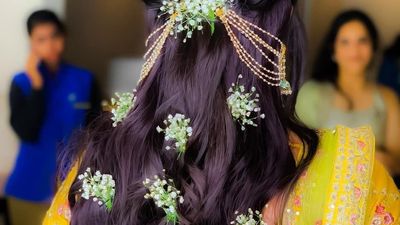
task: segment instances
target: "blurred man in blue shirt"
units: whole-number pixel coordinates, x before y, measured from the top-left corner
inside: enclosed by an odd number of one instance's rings
[[[10,96],[11,118],[11,124],[14,130],[19,137],[20,143],[19,151],[14,168],[8,180],[5,191],[8,199],[10,216],[13,225],[33,225],[40,224],[55,190],[56,184],[55,180],[57,151],[57,146],[60,142],[68,140],[73,131],[89,122],[100,110],[100,98],[95,84],[93,75],[87,71],[68,64],[62,60],[65,43],[65,26],[52,11],[42,10],[33,13],[28,19],[27,26],[30,39],[31,52],[26,64],[25,71],[14,76],[11,86]]]

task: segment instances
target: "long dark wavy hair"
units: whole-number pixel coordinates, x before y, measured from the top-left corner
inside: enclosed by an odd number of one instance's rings
[[[278,88],[269,86],[257,79],[240,60],[222,24],[217,22],[215,31],[212,35],[206,28],[203,33],[198,32],[186,44],[182,44],[182,37],[169,38],[157,63],[147,78],[138,86],[136,104],[124,121],[115,128],[112,127],[111,115],[107,113],[82,135],[79,141],[71,144],[72,150],[61,165],[71,161],[71,154],[79,155],[80,159],[79,173],[83,173],[87,167],[112,175],[116,181],[116,194],[111,212],[93,202],[79,198],[80,181],[76,180],[70,190],[69,197],[72,214],[71,225],[102,225],[106,224],[133,225],[167,224],[165,213],[150,200],[145,199],[146,190],[142,183],[144,179],[157,175],[173,179],[176,186],[182,193],[185,202],[178,207],[180,225],[228,225],[235,217],[235,210],[244,213],[249,209],[260,210],[272,198],[288,191],[313,158],[319,141],[316,132],[303,126],[297,119],[294,113],[294,106],[297,90],[303,74],[304,62],[304,35],[302,25],[293,9],[293,2],[286,0],[241,0],[232,8],[244,18],[278,36],[288,45],[289,75],[295,94],[288,98],[282,96]],[[226,103],[229,86],[235,82],[240,73],[245,77],[239,81],[247,88],[255,86],[260,96],[260,108],[267,118],[257,120],[258,127],[249,127],[244,131],[240,130],[240,125],[234,121]],[[156,129],[168,115],[180,113],[190,118],[193,134],[188,141],[186,153],[177,161],[177,152],[164,150],[166,144],[163,135],[158,133]],[[157,16],[163,0],[144,0],[146,5],[150,31],[164,24],[167,18]],[[293,131],[308,149],[297,166],[289,144],[289,135]],[[255,57],[261,60],[261,55],[251,48],[250,42],[242,38],[243,44],[253,52]]]

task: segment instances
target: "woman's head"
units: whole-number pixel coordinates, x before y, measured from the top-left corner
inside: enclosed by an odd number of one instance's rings
[[[365,74],[369,65],[371,64],[374,54],[377,51],[379,42],[377,29],[370,18],[362,12],[357,10],[349,10],[338,15],[331,26],[325,39],[322,44],[322,47],[315,63],[313,74],[313,78],[320,81],[327,81],[336,83],[339,73],[348,74]]]
[[[113,175],[117,183],[115,200],[113,210],[109,213],[92,202],[82,200],[74,201],[74,194],[78,193],[81,184],[77,180],[71,189],[72,209],[72,224],[166,224],[165,215],[161,209],[156,207],[153,201],[144,199],[147,191],[142,182],[146,178],[158,175],[173,179],[176,186],[182,193],[185,202],[178,208],[181,224],[199,224],[216,225],[227,224],[234,219],[236,210],[245,213],[248,209],[261,210],[266,202],[276,195],[286,190],[299,175],[314,156],[317,140],[315,132],[304,127],[297,122],[293,109],[295,96],[287,99],[281,95],[279,88],[269,86],[255,77],[247,67],[241,62],[223,25],[217,22],[213,35],[205,23],[204,32],[195,32],[192,38],[185,43],[180,35],[168,39],[157,62],[148,76],[138,87],[135,106],[122,123],[113,129],[109,114],[89,133],[89,137],[86,141],[86,150],[80,168],[81,173],[88,167]],[[247,20],[279,37],[288,47],[288,72],[294,91],[297,91],[303,70],[304,38],[300,23],[296,15],[292,15],[293,6],[290,0],[270,0],[246,1],[242,0],[233,5],[233,10]],[[253,85],[260,96],[259,106],[266,117],[255,120],[257,127],[248,126],[244,132],[241,127],[233,118],[227,105],[228,91],[240,74],[244,75],[240,82],[248,91]],[[179,113],[191,119],[192,135],[188,141],[185,154],[178,159],[176,151],[165,151],[167,143],[163,135],[157,132],[157,126],[161,125],[168,115]],[[289,145],[288,131],[294,132],[310,147],[309,152],[297,167]],[[158,18],[162,4],[162,0],[145,0],[151,32],[161,26],[167,21],[167,17]],[[257,60],[263,58],[245,37],[239,36],[242,43]],[[261,61],[267,68],[267,61]],[[272,43],[271,38],[265,40]]]
[[[62,54],[64,50],[65,26],[61,21],[53,12],[46,10],[41,10],[35,12],[30,15],[27,21],[27,28],[30,39],[31,48],[33,52],[38,57],[45,62],[53,64],[59,62]]]

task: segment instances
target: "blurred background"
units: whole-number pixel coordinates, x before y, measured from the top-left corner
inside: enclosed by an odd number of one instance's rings
[[[67,33],[65,59],[69,62],[92,71],[98,81],[102,94],[106,99],[116,91],[130,91],[134,88],[137,81],[144,51],[144,42],[146,34],[142,2],[138,0],[18,0],[9,1],[0,0],[0,141],[0,197],[4,196],[3,191],[5,183],[13,166],[18,150],[18,139],[9,125],[9,105],[8,100],[10,85],[13,76],[24,68],[29,52],[29,44],[26,29],[26,19],[34,11],[40,9],[49,9],[53,11],[66,23]],[[378,50],[375,56],[371,75],[373,80],[377,77],[382,59],[382,54],[385,49],[392,44],[400,33],[400,0],[301,0],[299,4],[299,11],[304,21],[308,35],[309,46],[308,50],[310,71],[324,37],[333,19],[341,12],[347,9],[360,9],[370,16],[377,28],[381,37]]]

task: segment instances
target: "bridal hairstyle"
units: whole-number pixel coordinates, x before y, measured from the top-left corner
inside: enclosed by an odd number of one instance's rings
[[[235,219],[235,211],[246,213],[249,208],[261,211],[266,203],[275,196],[288,193],[314,156],[319,141],[316,132],[306,127],[298,121],[294,111],[296,94],[303,74],[305,41],[302,24],[294,11],[294,2],[289,0],[240,0],[233,5],[233,10],[247,20],[280,38],[287,45],[288,79],[292,83],[293,93],[290,97],[282,96],[279,88],[270,86],[257,78],[240,60],[222,24],[217,21],[214,34],[205,28],[203,32],[194,32],[193,37],[183,44],[183,37],[169,37],[164,47],[163,52],[146,79],[141,82],[137,89],[135,106],[129,113],[123,122],[114,128],[111,119],[111,115],[107,113],[90,127],[79,139],[70,144],[70,148],[61,165],[66,165],[71,159],[71,153],[80,162],[79,174],[83,174],[87,167],[112,175],[116,182],[116,192],[112,210],[108,211],[94,202],[85,200],[78,196],[82,184],[77,178],[70,189],[69,199],[72,212],[71,225],[79,225],[150,225],[167,224],[164,211],[156,206],[152,200],[143,198],[147,191],[143,185],[143,181],[156,175],[173,179],[176,187],[184,196],[184,203],[178,206],[179,225],[226,225]],[[260,100],[259,105],[266,118],[256,120],[258,127],[247,126],[245,131],[241,131],[241,126],[234,120],[227,105],[228,89],[236,81],[239,74],[244,76],[239,82],[249,90],[252,86],[256,87]],[[164,151],[166,145],[163,134],[158,133],[156,129],[168,115],[180,113],[191,119],[192,135],[189,139],[185,153],[179,160],[175,151]],[[144,0],[147,10],[147,16],[150,32],[163,25],[168,18],[164,16],[158,18],[162,0]],[[307,148],[307,154],[303,154],[297,165],[289,145],[289,132],[295,133]],[[257,52],[247,39],[241,38],[243,45],[251,50],[254,58],[262,61],[262,55]],[[273,70],[264,60],[266,67]]]

